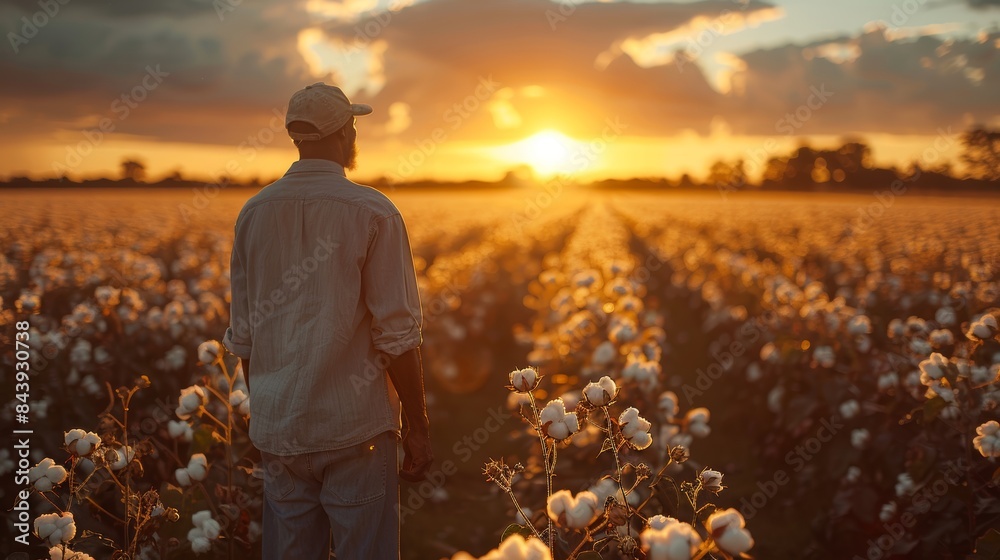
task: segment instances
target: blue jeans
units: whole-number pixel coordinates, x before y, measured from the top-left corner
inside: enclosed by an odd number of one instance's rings
[[[392,432],[384,432],[363,443],[342,449],[289,456],[279,456],[262,452],[264,475],[264,518],[262,539],[264,560],[329,560],[332,541],[337,560],[399,560],[399,488],[397,464],[397,436]]]

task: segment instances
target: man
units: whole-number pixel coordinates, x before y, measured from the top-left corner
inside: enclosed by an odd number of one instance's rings
[[[384,194],[346,179],[345,170],[356,167],[356,117],[372,113],[369,105],[352,104],[339,88],[318,82],[292,95],[286,115],[286,127],[301,155],[284,176],[249,199],[237,217],[231,263],[231,322],[223,344],[241,359],[253,409],[249,436],[261,453],[264,481],[263,559],[325,560],[329,557],[331,537],[337,560],[399,559],[398,478],[421,481],[432,462],[420,351],[422,316],[407,233],[399,212]],[[402,440],[405,455],[402,471],[397,469],[397,440],[401,426],[399,405],[406,416],[408,429]]]

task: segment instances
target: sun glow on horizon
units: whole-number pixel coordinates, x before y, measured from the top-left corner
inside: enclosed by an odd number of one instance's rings
[[[545,129],[517,142],[492,149],[493,154],[499,159],[508,163],[528,165],[537,175],[545,177],[559,173],[570,174],[583,171],[589,162],[583,150],[584,144],[554,129]]]

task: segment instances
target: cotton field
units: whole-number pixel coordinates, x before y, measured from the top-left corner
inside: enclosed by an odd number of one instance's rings
[[[437,461],[427,481],[400,486],[402,557],[415,559],[774,558],[962,558],[1000,555],[1000,329],[1000,200],[956,197],[881,199],[857,195],[719,194],[570,190],[388,191],[407,223],[421,293],[427,398]],[[253,406],[239,362],[219,344],[228,323],[229,261],[235,217],[252,191],[232,190],[208,197],[187,191],[0,192],[5,218],[0,228],[0,323],[7,402],[0,414],[10,430],[31,430],[25,459],[13,445],[0,450],[5,510],[30,504],[31,522],[20,527],[15,513],[4,518],[5,543],[21,537],[36,545],[38,558],[259,558],[262,502],[259,460],[246,434]]]

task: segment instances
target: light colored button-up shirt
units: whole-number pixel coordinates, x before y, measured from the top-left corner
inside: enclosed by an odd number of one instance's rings
[[[231,261],[231,323],[225,334],[224,345],[237,356],[250,359],[250,439],[258,449],[280,456],[336,449],[360,443],[380,433],[400,430],[399,402],[385,371],[390,359],[420,345],[422,315],[407,232],[399,211],[382,192],[348,181],[341,165],[328,160],[306,159],[295,162],[281,179],[267,186],[247,201],[237,218]]]

